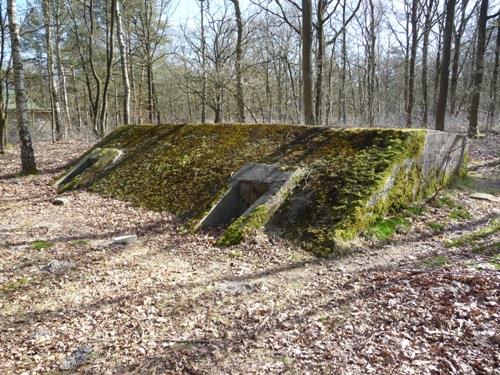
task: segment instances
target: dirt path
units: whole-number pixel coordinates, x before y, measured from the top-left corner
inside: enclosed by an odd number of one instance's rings
[[[473,190],[466,188],[444,191],[432,202],[406,216],[411,228],[383,243],[366,238],[352,256],[338,260],[317,259],[276,239],[260,236],[252,242],[225,249],[215,247],[211,234],[179,235],[179,221],[169,215],[137,209],[125,203],[82,192],[66,193],[64,205],[53,204],[57,196],[51,185],[64,162],[79,154],[87,145],[72,143],[61,145],[37,145],[42,174],[35,177],[16,177],[17,155],[13,150],[0,159],[0,374],[76,371],[90,374],[137,373],[242,374],[283,373],[402,374],[467,373],[492,374],[499,368],[499,235],[496,218],[500,215],[500,203],[470,198]],[[471,151],[471,168],[478,178],[488,178],[490,182],[500,176],[500,138],[475,141]],[[112,244],[115,235],[137,233],[138,241],[126,246]],[[479,188],[476,180],[468,179],[463,184]]]

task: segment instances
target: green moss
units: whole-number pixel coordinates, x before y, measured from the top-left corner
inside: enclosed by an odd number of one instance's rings
[[[269,209],[264,204],[255,208],[252,212],[245,216],[241,216],[231,224],[229,226],[224,232],[217,242],[218,245],[223,246],[230,246],[238,243],[248,236],[263,228],[263,227],[269,218]]]
[[[498,253],[491,261],[490,259],[490,264],[492,264],[495,269],[496,270],[500,270],[500,256]]]
[[[30,245],[32,249],[38,250],[42,250],[50,248],[54,245],[54,243],[47,241],[42,240],[39,240],[32,242]]]
[[[368,230],[368,233],[380,240],[385,240],[389,238],[397,232],[402,232],[406,231],[410,228],[411,224],[407,219],[399,217],[380,219],[376,221],[375,225]]]
[[[415,216],[421,216],[423,215],[425,211],[425,207],[422,205],[412,205],[414,206],[407,207],[404,211],[403,209],[403,214],[407,215],[408,217]]]
[[[456,247],[461,246],[467,244],[473,244],[477,241],[484,238],[488,237],[499,232],[500,230],[500,218],[495,218],[490,224],[483,228],[477,230],[458,237],[446,243],[446,247]]]
[[[474,246],[471,250],[472,253],[479,254],[495,254],[499,252],[500,252],[500,243],[499,241],[488,244],[482,244]]]
[[[470,219],[472,216],[464,207],[460,206],[453,209],[448,213],[448,217],[451,219],[455,220],[462,219]]]
[[[445,228],[444,224],[443,224],[436,222],[431,222],[426,225],[434,232],[437,233],[443,232]]]
[[[443,255],[439,255],[426,259],[423,263],[426,268],[430,268],[433,269],[442,267],[448,264],[449,262],[448,258]]]
[[[450,208],[454,208],[458,206],[456,202],[454,197],[448,192],[447,193],[443,193],[439,196],[434,199],[433,202],[435,206],[439,208],[443,208],[447,207]]]
[[[18,290],[26,286],[30,283],[30,280],[24,277],[21,277],[15,281],[7,283],[1,286],[0,287],[0,294],[10,293]]]

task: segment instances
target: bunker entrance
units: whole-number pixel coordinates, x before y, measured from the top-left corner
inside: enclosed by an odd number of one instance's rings
[[[248,215],[256,208],[262,205],[266,207],[269,212],[273,212],[283,201],[284,192],[294,187],[294,181],[300,180],[296,177],[303,172],[301,170],[291,171],[285,171],[276,165],[272,165],[256,163],[247,163],[231,176],[230,183],[230,188],[226,194],[214,205],[212,209],[197,225],[195,229],[219,226],[226,226],[239,217]]]
[[[260,198],[268,192],[269,188],[269,184],[261,181],[246,181],[237,181],[206,217],[201,224],[201,228],[220,226],[227,226],[235,219],[239,217],[255,203]]]

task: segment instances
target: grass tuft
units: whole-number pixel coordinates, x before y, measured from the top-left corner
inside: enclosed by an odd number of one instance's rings
[[[495,218],[490,224],[483,228],[477,230],[458,237],[444,244],[448,247],[457,247],[461,246],[465,244],[474,244],[477,240],[485,238],[500,231],[500,218]]]
[[[30,245],[32,249],[38,250],[42,250],[50,248],[54,245],[54,243],[47,241],[42,240],[39,240],[32,242]]]
[[[439,255],[426,259],[423,263],[426,268],[430,268],[433,269],[442,267],[448,264],[449,261],[447,257],[443,255]]]

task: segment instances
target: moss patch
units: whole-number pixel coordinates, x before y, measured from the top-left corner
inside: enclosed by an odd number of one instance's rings
[[[399,217],[391,217],[393,218],[378,219],[374,226],[368,230],[368,234],[369,234],[380,240],[385,240],[389,238],[397,232],[405,232],[410,228],[411,224],[407,219]]]
[[[445,227],[445,225],[441,223],[435,222],[430,222],[426,225],[435,233],[440,233],[444,231]]]
[[[32,242],[30,245],[31,248],[37,250],[42,250],[50,248],[54,245],[54,243],[47,241],[42,240],[39,240]]]
[[[477,230],[458,237],[446,243],[446,247],[456,247],[464,245],[470,245],[475,244],[478,240],[483,239],[499,232],[500,230],[500,218],[495,218],[490,224],[483,228]]]
[[[443,255],[439,255],[426,259],[423,263],[426,268],[430,268],[433,269],[443,267],[447,265],[449,261],[447,257]]]
[[[267,207],[263,205],[257,207],[249,214],[245,216],[241,216],[230,225],[219,239],[217,244],[223,246],[228,246],[236,244],[240,242],[251,233],[263,228],[263,227],[269,218],[269,211]]]
[[[1,286],[0,287],[0,294],[4,294],[14,292],[26,286],[30,283],[30,280],[26,278],[22,277],[23,278],[20,278],[15,281],[7,283]]]

